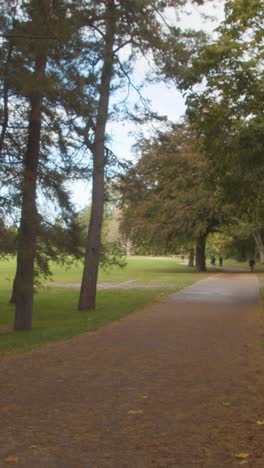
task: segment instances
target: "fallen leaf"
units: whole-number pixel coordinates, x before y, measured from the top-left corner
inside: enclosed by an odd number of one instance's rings
[[[18,457],[16,456],[9,456],[6,458],[5,459],[6,462],[17,463],[18,461]]]
[[[33,449],[38,448],[38,445],[34,445],[34,444],[29,447],[29,448]]]
[[[240,465],[244,465],[248,464],[248,461],[246,460],[244,460],[239,463]]]
[[[259,420],[255,423],[260,426],[264,425],[264,420]]]
[[[230,403],[228,402],[223,402],[221,403],[225,406],[230,406]]]
[[[148,397],[148,395],[142,395],[141,398],[143,399],[147,399]]]
[[[235,456],[235,458],[241,459],[245,459],[249,457],[249,454],[247,453],[241,453],[233,455]]]
[[[132,410],[128,411],[128,414],[143,414],[143,410],[141,409],[137,410]]]

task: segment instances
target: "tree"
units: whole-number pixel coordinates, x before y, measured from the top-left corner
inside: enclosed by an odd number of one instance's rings
[[[128,234],[135,244],[147,244],[154,247],[163,248],[165,252],[175,253],[175,249],[181,245],[196,241],[196,267],[198,271],[205,271],[205,246],[207,235],[217,229],[223,217],[218,191],[211,189],[210,178],[213,171],[195,136],[186,126],[176,127],[171,131],[158,137],[151,142],[144,145],[140,159],[133,169],[128,172],[121,180],[122,205],[123,209],[123,231]]]
[[[16,276],[16,313],[14,327],[15,330],[26,330],[32,328],[33,283],[34,271],[34,263],[36,251],[36,243],[37,229],[36,188],[37,176],[40,148],[40,138],[41,126],[43,93],[39,84],[44,81],[48,56],[48,49],[47,42],[42,40],[40,43],[36,41],[34,64],[34,71],[32,77],[32,90],[29,96],[30,107],[29,112],[27,143],[24,159],[24,171],[22,185],[22,198],[21,219],[18,240],[17,271]],[[40,31],[47,36],[49,30],[48,25],[50,17],[51,2],[40,2],[32,3],[31,23],[34,32]]]
[[[60,207],[63,220],[70,224],[70,219],[74,214],[65,185],[65,179],[87,173],[87,168],[77,160],[73,161],[77,144],[81,145],[77,135],[72,132],[74,141],[68,136],[78,102],[79,94],[85,89],[85,97],[80,99],[87,108],[88,95],[86,88],[90,77],[84,78],[73,103],[72,93],[73,79],[78,80],[78,73],[74,73],[79,64],[76,50],[79,43],[79,24],[73,4],[60,0],[56,2],[40,0],[30,0],[20,5],[16,15],[7,8],[1,19],[5,25],[3,61],[6,65],[1,76],[2,94],[2,159],[3,163],[1,168],[5,175],[1,196],[1,205],[4,216],[13,209],[17,218],[21,207],[20,225],[18,231],[17,252],[17,270],[14,283],[16,311],[14,329],[31,329],[33,297],[34,265],[45,270],[47,255],[41,247],[43,243],[37,242],[43,233],[50,234],[50,230],[45,227],[50,215],[38,199],[45,196],[46,205],[49,199],[56,209]],[[12,43],[12,54],[9,53]]]
[[[131,78],[132,64],[135,57],[140,53],[156,60],[157,65],[162,63],[161,57],[171,57],[176,62],[178,57],[181,66],[177,67],[178,73],[182,73],[186,61],[190,55],[190,49],[195,49],[195,43],[189,39],[195,37],[195,33],[183,33],[179,28],[164,26],[161,21],[162,15],[166,7],[182,7],[186,2],[181,0],[167,1],[161,0],[126,1],[108,0],[104,2],[99,2],[95,8],[94,2],[85,2],[85,8],[94,6],[98,20],[88,23],[91,33],[97,42],[98,57],[96,63],[101,65],[100,70],[100,79],[98,85],[98,102],[93,124],[93,136],[92,141],[88,134],[86,140],[93,156],[93,176],[92,209],[87,238],[87,244],[79,303],[79,310],[91,309],[95,308],[96,300],[96,288],[100,253],[104,198],[105,141],[106,135],[106,126],[109,116],[109,100],[111,92],[111,82],[117,88],[125,77],[131,87],[132,84]],[[125,49],[129,55],[129,60],[124,63],[119,53]],[[88,125],[89,131],[92,126]],[[203,3],[199,1],[195,3]]]
[[[217,182],[222,191],[225,201],[230,207],[230,215],[234,218],[245,219],[250,225],[259,249],[263,250],[263,185],[264,167],[263,163],[264,95],[264,81],[263,68],[261,64],[263,57],[263,35],[262,26],[264,17],[262,0],[250,2],[243,0],[228,0],[225,6],[226,16],[224,21],[218,29],[218,38],[205,46],[203,52],[194,61],[190,80],[185,81],[185,88],[193,86],[192,92],[188,91],[188,114],[193,126],[200,135],[200,140],[208,156],[213,162],[217,175]],[[203,81],[205,86],[197,88],[196,84]]]
[[[104,203],[104,179],[105,135],[110,93],[110,85],[113,71],[114,55],[114,44],[116,25],[116,9],[114,0],[110,0],[107,4],[106,10],[105,29],[105,44],[102,58],[103,62],[99,92],[99,99],[95,126],[94,135],[94,141],[92,146],[93,164],[93,180],[92,201],[91,214],[88,233],[86,254],[80,294],[79,309],[95,308],[95,300],[101,242],[101,233],[103,217]]]

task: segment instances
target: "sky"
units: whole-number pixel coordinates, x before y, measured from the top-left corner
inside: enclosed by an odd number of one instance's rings
[[[213,35],[213,31],[224,18],[224,6],[225,0],[211,0],[202,6],[197,6],[191,5],[186,8],[186,13],[182,14],[180,19],[175,17],[175,12],[171,9],[168,10],[166,19],[172,23],[176,22],[183,28],[189,28],[197,30],[202,30]],[[160,115],[166,116],[171,122],[177,122],[185,114],[185,105],[184,96],[177,89],[174,84],[169,86],[163,83],[159,83],[143,87],[142,94],[144,98],[149,100],[151,109]],[[110,122],[107,127],[107,131],[110,138],[110,146],[112,150],[120,159],[135,160],[136,156],[133,147],[142,128],[137,127],[129,122]],[[91,190],[91,182],[76,182],[71,186],[72,196],[72,201],[78,210],[79,210],[90,204]],[[144,75],[148,68],[146,61],[142,59],[136,62],[133,80],[136,85],[140,83]],[[153,125],[152,128],[146,127],[144,130],[144,136],[150,135],[153,130]],[[131,91],[130,101],[136,100],[136,94]],[[113,98],[121,100],[118,95]],[[208,15],[215,19],[208,19]]]

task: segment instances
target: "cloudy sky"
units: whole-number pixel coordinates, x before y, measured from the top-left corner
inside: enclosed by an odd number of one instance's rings
[[[212,33],[224,16],[224,0],[211,0],[202,7],[192,5],[186,8],[186,13],[181,15],[180,23],[173,10],[168,11],[167,18],[170,22],[179,24],[183,28],[190,28],[198,30],[202,29],[208,33]],[[152,111],[165,116],[170,120],[174,122],[178,121],[185,111],[184,98],[174,85],[168,86],[161,83],[147,86],[142,91],[143,96],[150,101]],[[112,122],[108,125],[107,129],[111,139],[111,148],[116,155],[121,159],[134,159],[135,155],[132,150],[132,148],[136,141],[136,137],[140,130],[130,123]],[[85,182],[83,183],[79,182],[72,186],[72,199],[77,208],[81,209],[89,204],[91,188],[90,183]],[[136,65],[133,79],[136,86],[140,83],[147,69],[147,64],[141,59]],[[130,100],[136,99],[136,95],[131,92]],[[145,136],[149,130],[145,128]],[[211,16],[210,20],[207,16]]]

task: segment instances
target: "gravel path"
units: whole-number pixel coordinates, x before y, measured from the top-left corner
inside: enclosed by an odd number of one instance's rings
[[[27,468],[141,468],[237,467],[242,466],[260,468],[264,466],[264,426],[256,424],[264,419],[264,353],[260,343],[263,327],[258,303],[257,280],[254,274],[235,275],[222,275],[201,282],[159,303],[136,312],[95,332],[79,336],[65,342],[54,343],[25,354],[4,358],[1,362],[0,394],[1,398],[0,453],[0,467],[14,465]],[[245,460],[234,457],[242,452],[250,454]]]

